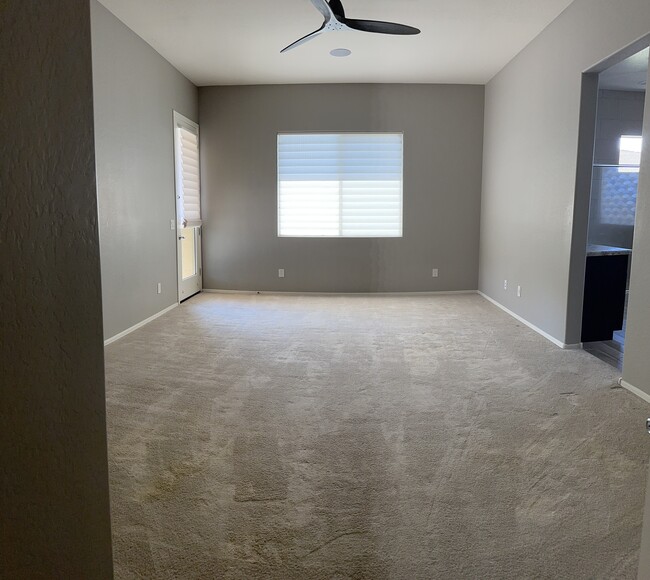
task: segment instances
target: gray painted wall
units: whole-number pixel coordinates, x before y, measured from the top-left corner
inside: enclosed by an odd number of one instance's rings
[[[484,90],[478,86],[383,85],[309,85],[299,86],[212,87],[199,89],[200,109],[204,227],[203,253],[204,287],[214,289],[284,291],[362,292],[476,290],[477,286]],[[277,132],[348,131],[404,132],[404,237],[400,239],[301,239],[277,237]],[[432,278],[431,268],[440,268],[440,278]],[[286,278],[278,279],[278,268],[286,269]]]
[[[648,300],[648,290],[650,286],[650,139],[645,137],[643,147],[635,228],[634,249],[632,260],[623,377],[627,382],[649,394],[650,394],[650,359],[649,355],[650,335],[650,300]],[[643,135],[650,136],[650,115],[645,115]],[[646,95],[646,110],[650,112],[650,91]],[[647,560],[650,564],[650,554]],[[650,576],[650,566],[648,570]]]
[[[0,491],[0,578],[112,578],[107,460],[100,273],[93,135],[90,18],[87,0],[64,0],[46,3],[5,0],[0,7],[0,135],[0,251],[2,267],[0,275]]]
[[[481,229],[480,290],[564,343],[579,342],[579,337],[567,335],[567,311],[574,200],[575,193],[581,82],[580,74],[650,31],[650,4],[645,0],[628,0],[624,3],[607,0],[577,0],[486,86],[485,141]],[[516,284],[522,284],[522,298],[516,298]],[[510,282],[508,291],[503,290],[504,278]]]
[[[169,222],[175,219],[173,137],[172,111],[176,110],[194,120],[198,120],[198,92],[194,86],[146,43],[95,0],[91,1],[96,147],[100,227],[102,280],[105,338],[110,338],[177,302],[176,239]],[[157,282],[162,283],[162,294],[157,294]]]
[[[634,314],[628,316],[623,377],[627,382],[650,394],[650,357],[648,357],[648,344],[650,344],[650,302],[647,297],[650,286],[650,139],[646,138],[644,144],[639,182],[639,195],[637,203],[634,244],[635,250],[632,260],[632,276],[630,294],[629,312]],[[648,479],[638,575],[639,580],[650,578],[650,473]],[[650,115],[645,115],[643,133],[650,136]],[[645,110],[650,112],[650,92],[646,92]]]

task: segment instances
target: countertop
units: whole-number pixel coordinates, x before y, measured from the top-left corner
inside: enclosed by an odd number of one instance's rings
[[[625,255],[631,255],[633,250],[624,248],[602,245],[589,244],[587,247],[587,257],[596,256],[602,256]]]

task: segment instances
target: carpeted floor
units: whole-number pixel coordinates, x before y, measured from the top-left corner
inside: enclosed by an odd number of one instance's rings
[[[106,349],[107,384],[114,553],[117,578],[196,579],[522,579],[635,578],[649,445],[643,426],[649,405],[616,386],[617,371],[583,351],[562,351],[477,296],[400,297],[199,296]]]

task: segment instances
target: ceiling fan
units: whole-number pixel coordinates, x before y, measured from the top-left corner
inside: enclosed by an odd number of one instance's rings
[[[335,31],[353,30],[366,32],[397,35],[415,35],[421,32],[419,29],[409,26],[401,24],[380,21],[352,19],[346,18],[344,9],[340,0],[310,0],[316,8],[324,17],[324,24],[317,30],[292,43],[281,51],[283,53],[301,45],[326,32]]]

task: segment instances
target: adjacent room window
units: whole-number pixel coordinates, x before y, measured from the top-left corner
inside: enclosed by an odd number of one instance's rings
[[[278,139],[278,236],[289,237],[402,237],[403,160],[403,135],[398,133],[372,133],[368,134],[350,133],[337,134],[327,133],[279,134]]]
[[[638,173],[641,160],[642,144],[642,136],[624,136],[626,135],[620,137],[619,148],[619,166],[627,166],[625,167],[619,167],[619,172]]]

